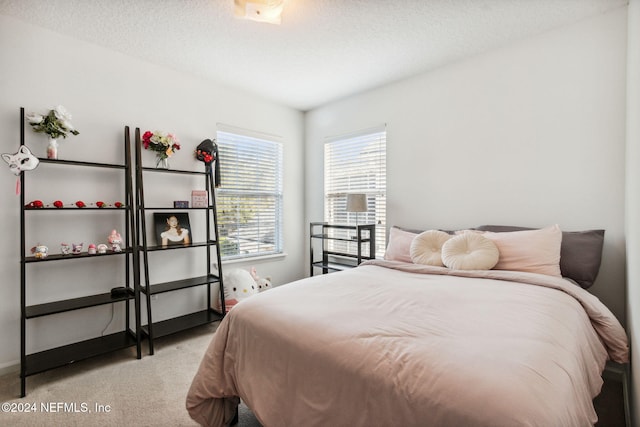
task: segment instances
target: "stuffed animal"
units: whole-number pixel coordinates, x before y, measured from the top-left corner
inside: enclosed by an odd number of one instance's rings
[[[272,286],[270,277],[262,278],[258,276],[255,268],[251,268],[251,275],[255,282],[258,290],[258,292],[263,292],[269,289],[271,289]]]
[[[256,283],[251,275],[248,271],[241,269],[235,269],[228,272],[224,272],[223,276],[225,303],[226,312],[228,312],[239,302],[249,297],[258,293]]]

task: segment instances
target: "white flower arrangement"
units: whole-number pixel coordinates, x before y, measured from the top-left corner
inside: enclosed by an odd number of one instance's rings
[[[161,159],[166,159],[172,156],[175,152],[181,148],[180,142],[174,134],[157,131],[153,132],[147,131],[143,134],[142,143],[145,149],[155,151],[158,158]]]
[[[61,104],[52,109],[46,115],[42,115],[35,113],[30,113],[25,117],[35,132],[47,134],[50,138],[56,139],[61,137],[66,139],[67,133],[78,135],[79,133],[73,126],[71,123],[71,115]]]

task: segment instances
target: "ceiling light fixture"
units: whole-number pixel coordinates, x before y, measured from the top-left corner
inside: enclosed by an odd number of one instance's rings
[[[239,18],[274,24],[280,24],[284,4],[284,0],[234,0],[235,6],[235,16]]]

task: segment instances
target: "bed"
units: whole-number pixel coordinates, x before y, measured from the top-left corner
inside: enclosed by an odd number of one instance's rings
[[[444,266],[407,262],[391,245],[399,240],[390,236],[386,259],[369,261],[351,270],[303,279],[259,294],[236,305],[221,322],[201,362],[187,396],[186,406],[191,417],[201,425],[222,426],[230,424],[241,398],[264,426],[581,426],[592,425],[598,420],[592,402],[602,386],[601,374],[608,359],[624,364],[628,359],[628,345],[625,332],[613,314],[578,282],[558,275],[507,269],[457,269]]]

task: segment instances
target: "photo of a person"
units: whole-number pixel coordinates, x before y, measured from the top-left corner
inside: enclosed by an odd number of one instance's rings
[[[158,242],[162,247],[166,247],[170,245],[190,245],[190,235],[188,214],[184,213],[177,213],[173,214],[163,213],[154,213],[155,226]]]

